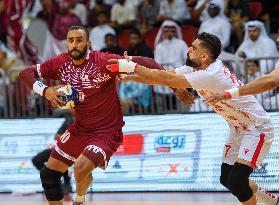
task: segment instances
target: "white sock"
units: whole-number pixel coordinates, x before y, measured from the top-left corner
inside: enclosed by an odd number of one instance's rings
[[[85,200],[85,195],[80,196],[76,193],[74,193],[73,197],[73,201],[76,202],[84,202]]]
[[[266,191],[260,187],[258,187],[258,189],[256,193],[256,196],[259,201],[264,203],[266,205],[277,205],[277,197],[274,195]]]

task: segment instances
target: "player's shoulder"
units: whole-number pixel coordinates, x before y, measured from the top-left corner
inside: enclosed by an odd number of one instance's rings
[[[118,55],[105,52],[97,51],[91,51],[89,54],[91,58],[94,58],[96,60],[113,59],[117,59],[122,58],[122,57]]]
[[[68,53],[62,53],[60,54],[49,59],[49,60],[63,63],[64,62],[69,61],[71,59]]]
[[[45,61],[40,64],[42,64],[46,66],[47,65],[55,66],[59,66],[65,64],[66,62],[71,60],[71,59],[68,53],[64,53],[60,54],[51,58],[50,58]]]

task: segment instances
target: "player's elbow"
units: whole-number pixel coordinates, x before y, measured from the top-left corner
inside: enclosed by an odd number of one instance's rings
[[[272,76],[268,76],[268,84],[267,82],[268,87],[270,90],[273,89],[277,88],[279,85],[279,76],[274,76],[270,75]]]
[[[27,72],[27,68],[25,68],[25,69],[20,71],[18,75],[18,77],[22,82],[24,80],[26,76],[28,71]]]

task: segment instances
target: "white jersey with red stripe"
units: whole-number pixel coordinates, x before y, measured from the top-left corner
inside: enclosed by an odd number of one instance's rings
[[[246,133],[251,131],[255,129],[263,132],[273,130],[273,126],[271,122],[270,118],[267,113],[256,99],[255,97],[251,96],[242,97],[225,101],[220,101],[214,105],[210,104],[209,105],[214,111],[222,116],[228,123],[230,127],[232,134],[237,135]],[[223,64],[221,60],[217,60],[211,64],[204,70],[195,70],[191,67],[185,65],[175,70],[177,74],[183,74],[187,80],[191,85],[193,89],[197,90],[199,95],[203,98],[207,97],[210,93],[223,92],[223,91],[241,86],[242,84]]]

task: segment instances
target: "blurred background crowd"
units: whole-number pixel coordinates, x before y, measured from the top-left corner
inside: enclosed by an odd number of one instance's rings
[[[136,0],[0,0],[0,117],[21,117],[52,116],[53,112],[45,100],[23,87],[16,74],[27,65],[35,64],[67,51],[66,44],[66,32],[73,25],[83,25],[89,29],[92,46],[92,50],[112,53],[122,55],[126,49],[131,56],[142,56],[153,58],[167,70],[170,70],[185,64],[187,51],[199,32],[207,32],[217,35],[221,41],[223,50],[219,58],[224,61],[225,65],[243,81],[248,82],[272,70],[279,58],[279,45],[276,41],[279,27],[279,0]],[[154,114],[190,112],[206,112],[211,111],[198,97],[191,108],[185,108],[179,103],[171,90],[162,86],[150,86],[131,82],[131,83],[119,83],[119,94],[123,108],[124,114]],[[267,110],[279,110],[279,94],[277,90],[256,96]],[[51,84],[56,82],[47,82]]]

